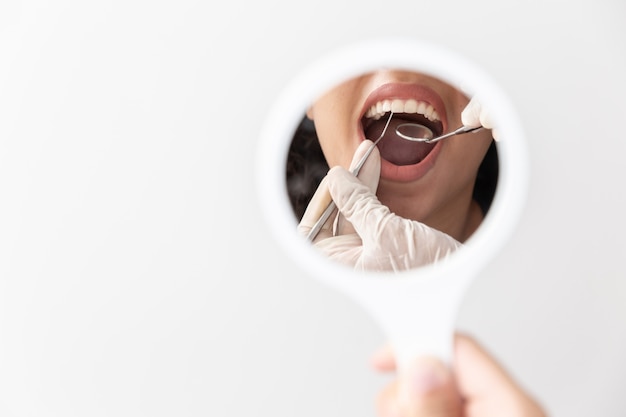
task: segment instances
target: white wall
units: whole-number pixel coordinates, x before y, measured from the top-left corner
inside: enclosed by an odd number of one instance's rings
[[[621,392],[626,382],[626,275],[623,268],[626,201],[623,126],[626,91],[626,7],[622,1],[494,1],[286,2],[123,1],[93,2],[4,2],[0,6],[0,413],[4,416],[160,416],[171,415],[374,416],[373,397],[386,380],[367,368],[368,355],[386,340],[366,312],[301,270],[270,237],[253,188],[257,136],[269,107],[289,78],[335,47],[379,35],[399,35],[432,41],[469,57],[493,75],[515,103],[528,135],[532,174],[528,205],[514,236],[476,280],[462,305],[459,327],[476,335],[555,416],[622,415],[626,402]]]

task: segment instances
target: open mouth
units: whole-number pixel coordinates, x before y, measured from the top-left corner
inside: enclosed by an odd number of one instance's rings
[[[419,123],[429,128],[435,136],[442,135],[444,128],[438,112],[429,103],[412,99],[405,100],[401,99],[390,99],[380,101],[371,106],[366,112],[361,121],[362,126],[365,137],[374,141],[379,138],[383,131],[389,116],[390,111],[394,113],[385,134],[378,144],[381,157],[395,165],[401,166],[417,164],[426,158],[436,145],[423,142],[410,141],[402,138],[396,134],[396,127],[403,123]]]

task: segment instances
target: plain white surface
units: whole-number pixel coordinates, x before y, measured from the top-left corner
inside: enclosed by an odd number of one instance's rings
[[[118,1],[97,4],[74,1],[4,2],[0,7],[0,413],[7,416],[270,415],[275,416],[374,415],[373,400],[387,378],[376,375],[366,366],[369,354],[386,340],[364,311],[299,268],[272,239],[259,211],[252,180],[257,136],[269,106],[288,79],[334,47],[382,34],[409,36],[436,42],[474,59],[506,90],[518,109],[530,142],[531,180],[528,204],[514,236],[473,283],[460,311],[459,327],[476,335],[555,416],[621,416],[626,405],[621,391],[626,382],[626,283],[623,269],[626,195],[623,191],[625,145],[620,132],[626,107],[626,30],[623,24],[626,8],[621,0],[500,2],[483,0],[472,2],[270,2],[215,4],[197,1],[160,2]]]

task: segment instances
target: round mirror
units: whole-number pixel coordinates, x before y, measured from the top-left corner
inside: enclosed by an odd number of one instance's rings
[[[417,355],[428,354],[449,358],[457,307],[468,284],[512,232],[524,204],[527,179],[527,163],[523,131],[511,103],[490,77],[471,62],[438,46],[412,40],[390,39],[362,43],[338,50],[319,60],[289,83],[271,108],[258,145],[258,189],[262,207],[275,238],[305,271],[346,293],[363,305],[381,324],[393,345],[401,366]],[[434,138],[450,134],[446,139]]]
[[[272,108],[262,133],[259,151],[259,189],[264,208],[279,242],[312,270],[318,269],[325,278],[331,275],[352,276],[346,269],[336,270],[337,264],[360,273],[419,270],[419,275],[469,259],[471,264],[478,265],[486,261],[511,231],[523,205],[527,177],[526,156],[521,126],[508,99],[489,76],[469,61],[435,45],[404,39],[387,39],[361,43],[337,51],[317,61],[285,87]],[[368,188],[358,190],[372,193],[366,200],[351,201],[350,219],[335,207],[321,232],[310,233],[325,209],[335,202],[329,191],[346,194],[354,185],[346,185],[343,176],[322,191],[320,184],[331,168],[339,166],[349,173],[367,150],[365,145],[378,140],[376,150],[369,155],[357,178]],[[462,115],[470,103],[477,103],[483,110],[474,112],[474,120],[483,119],[484,129],[455,135],[434,143],[408,140],[405,136],[421,136],[414,126],[421,125],[435,137],[463,127]],[[354,203],[367,208],[361,218],[355,214]],[[316,191],[319,195],[314,208],[310,203]],[[398,248],[398,242],[410,242],[409,246]],[[485,114],[490,118],[489,124],[484,123]]]

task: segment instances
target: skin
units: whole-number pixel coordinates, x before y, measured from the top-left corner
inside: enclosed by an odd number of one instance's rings
[[[486,153],[492,140],[491,132],[485,129],[473,134],[472,138],[457,136],[440,142],[441,148],[432,168],[420,178],[404,181],[382,177],[377,192],[378,199],[394,213],[404,218],[417,221],[444,232],[463,243],[480,225],[483,215],[477,203],[471,198],[478,168]],[[469,101],[460,91],[438,79],[419,73],[403,71],[382,70],[349,80],[332,89],[315,101],[306,114],[314,122],[322,149],[330,167],[339,165],[348,168],[356,149],[364,138],[360,121],[367,98],[376,88],[389,83],[406,83],[429,87],[438,94],[445,106],[447,132],[461,125],[460,114]]]
[[[376,402],[377,414],[381,417],[499,417],[503,416],[526,417],[547,417],[543,407],[525,390],[512,377],[484,347],[468,335],[458,334],[455,339],[454,352],[454,365],[450,367],[435,358],[421,358],[416,361],[408,372],[393,380],[380,391]],[[371,362],[374,369],[380,372],[396,372],[396,364],[392,350],[387,346],[372,356]]]

